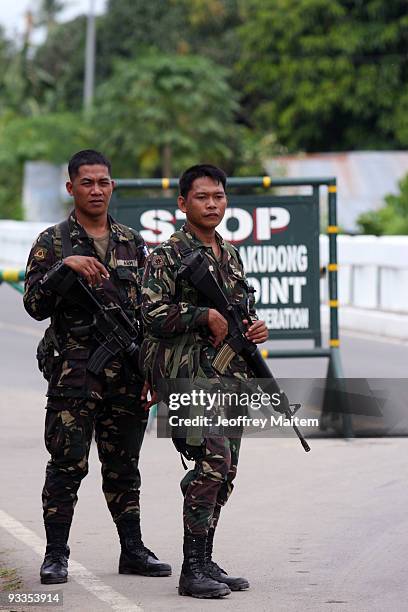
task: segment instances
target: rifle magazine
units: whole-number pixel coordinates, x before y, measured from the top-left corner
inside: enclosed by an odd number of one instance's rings
[[[236,353],[226,342],[219,351],[215,357],[212,362],[212,367],[221,375],[223,375],[234,357],[235,357]]]

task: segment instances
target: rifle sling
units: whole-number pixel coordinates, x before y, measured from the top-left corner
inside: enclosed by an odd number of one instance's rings
[[[56,233],[60,235],[61,239],[62,255],[62,259],[72,255],[73,251],[71,239],[68,218],[60,223],[56,227]]]

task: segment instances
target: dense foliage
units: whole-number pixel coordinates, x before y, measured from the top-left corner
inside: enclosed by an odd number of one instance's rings
[[[406,0],[264,0],[246,0],[245,5],[246,22],[239,30],[242,46],[242,55],[239,65],[239,72],[246,75],[244,90],[247,96],[246,105],[252,116],[255,126],[273,125],[279,141],[291,150],[326,151],[403,148],[408,146],[408,53],[408,14]]]
[[[29,159],[63,161],[80,146],[102,147],[112,159],[116,176],[155,176],[176,174],[187,164],[206,159],[222,164],[230,173],[262,173],[262,160],[277,152],[400,149],[408,147],[408,18],[406,0],[203,0],[108,0],[105,14],[97,18],[96,96],[92,112],[85,114],[82,108],[86,16],[80,16],[66,23],[59,23],[61,9],[69,0],[42,0],[33,23],[45,32],[44,42],[34,47],[30,42],[30,30],[17,45],[0,33],[0,217],[20,215],[22,163]]]
[[[360,215],[358,222],[362,233],[378,235],[404,235],[408,234],[408,175],[399,183],[400,191],[397,195],[390,194],[385,198],[386,204],[384,207],[376,211],[371,211]]]
[[[216,163],[226,163],[232,158],[235,126],[234,115],[237,109],[237,97],[228,84],[226,70],[203,57],[151,53],[132,60],[123,60],[117,63],[112,76],[99,88],[94,121],[99,125],[103,149],[108,151],[123,170],[131,173],[138,169],[145,175],[158,174],[169,176],[179,172],[194,159],[211,159]]]

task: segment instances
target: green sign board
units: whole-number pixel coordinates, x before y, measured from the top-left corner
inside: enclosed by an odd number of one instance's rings
[[[319,190],[314,188],[311,195],[287,196],[265,195],[230,195],[228,207],[223,221],[217,229],[222,236],[236,246],[240,253],[249,282],[255,288],[256,306],[259,317],[265,320],[271,339],[313,339],[316,346],[321,346],[319,278]],[[129,190],[118,189],[111,203],[112,214],[120,221],[139,231],[148,245],[153,247],[169,238],[172,233],[183,225],[186,216],[178,209],[174,198],[156,198],[152,199],[129,197]]]

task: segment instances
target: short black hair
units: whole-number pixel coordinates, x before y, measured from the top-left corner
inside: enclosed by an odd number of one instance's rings
[[[198,164],[191,167],[184,171],[179,180],[179,187],[180,195],[185,199],[191,189],[193,183],[197,178],[208,177],[212,179],[217,183],[221,183],[224,189],[226,188],[227,177],[225,172],[220,168],[210,164]]]
[[[109,160],[101,153],[95,150],[89,149],[80,151],[74,154],[71,158],[68,165],[68,173],[71,181],[77,176],[79,172],[79,168],[84,165],[103,165],[107,167],[111,177],[111,164]]]

